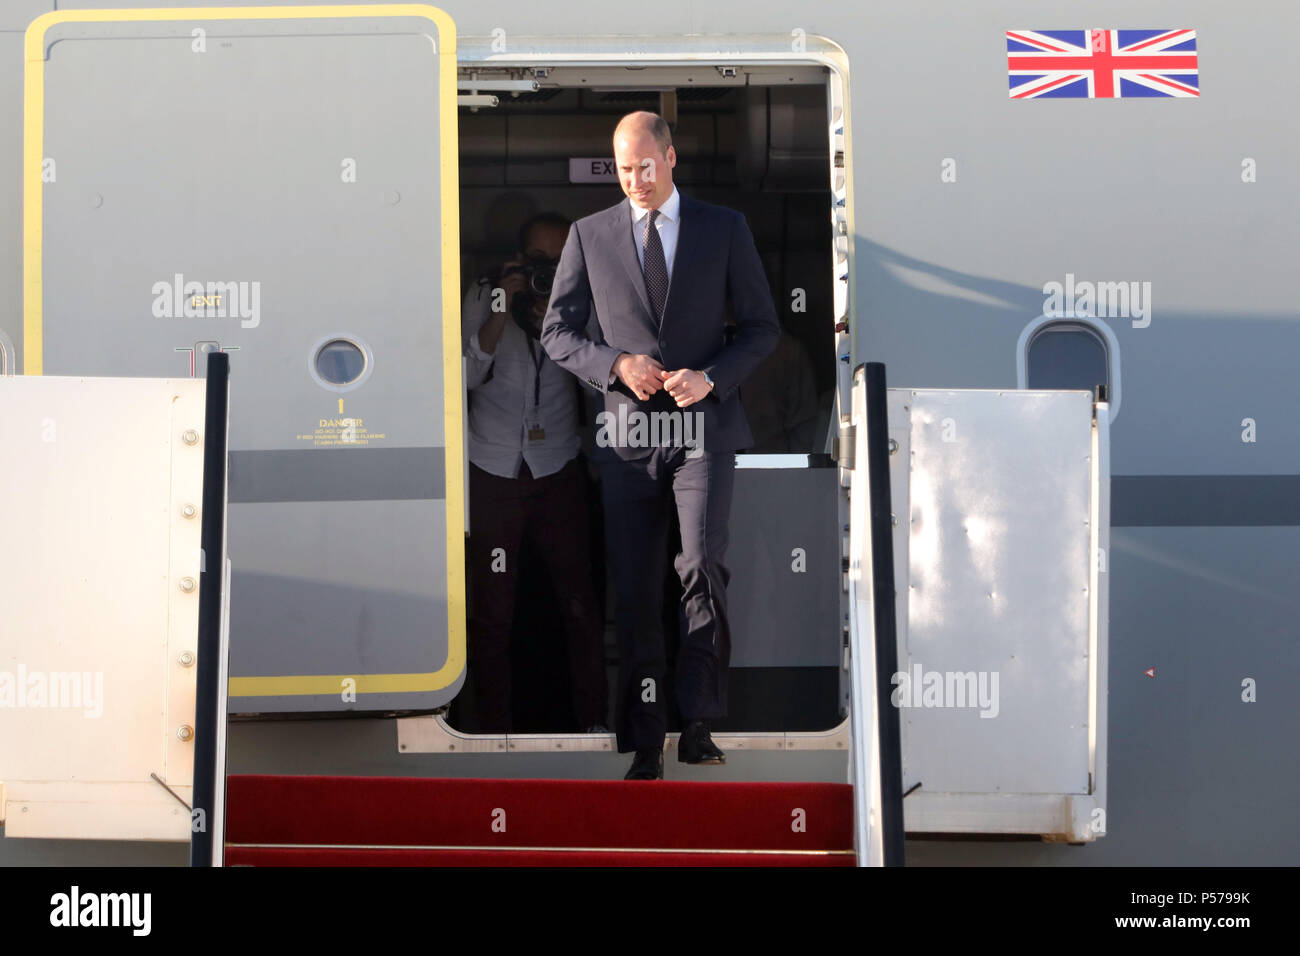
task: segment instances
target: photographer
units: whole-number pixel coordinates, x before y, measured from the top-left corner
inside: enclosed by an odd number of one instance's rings
[[[580,446],[578,396],[572,377],[550,362],[538,339],[556,265],[568,233],[569,220],[553,212],[530,218],[520,230],[519,255],[470,289],[463,308],[463,335],[469,405],[470,541],[469,670],[478,704],[481,733],[503,733],[511,731],[510,633],[514,615],[520,550],[525,536],[537,544],[552,581],[564,586],[558,603],[563,617],[577,730],[606,733],[607,690],[603,656],[603,625],[592,581],[586,476],[579,459]]]

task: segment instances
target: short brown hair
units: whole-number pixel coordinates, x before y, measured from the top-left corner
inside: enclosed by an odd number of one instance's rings
[[[672,144],[671,130],[667,122],[659,114],[648,111],[636,111],[626,115],[620,119],[613,136],[618,137],[619,132],[629,128],[650,133],[662,153],[666,154],[668,149]]]

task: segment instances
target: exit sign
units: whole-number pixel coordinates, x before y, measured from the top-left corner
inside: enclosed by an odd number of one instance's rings
[[[569,179],[571,183],[596,183],[619,182],[614,159],[610,158],[569,158]]]

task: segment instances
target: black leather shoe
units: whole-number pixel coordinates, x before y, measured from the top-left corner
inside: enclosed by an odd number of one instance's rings
[[[725,764],[725,754],[713,743],[707,723],[703,721],[691,721],[681,734],[678,745],[678,760],[683,763],[701,765],[718,765]]]
[[[663,779],[663,750],[654,749],[636,750],[635,758],[630,769],[625,776],[624,780],[648,780]]]

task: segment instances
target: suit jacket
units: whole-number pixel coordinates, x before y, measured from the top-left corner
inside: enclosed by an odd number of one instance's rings
[[[654,320],[632,234],[629,200],[574,222],[563,249],[540,339],[552,361],[604,395],[610,423],[632,411],[701,413],[705,452],[735,452],[753,441],[736,389],[777,344],[781,325],[747,221],[739,211],[693,199],[681,192],[679,232],[662,324]],[[667,370],[691,369],[706,372],[715,384],[714,391],[693,405],[680,410],[663,388],[642,403],[611,372],[620,352],[651,355]],[[616,446],[611,450],[623,459],[645,458],[651,448]],[[733,338],[727,344],[725,320],[728,305],[737,324]],[[597,449],[597,456],[607,458],[611,449]]]

